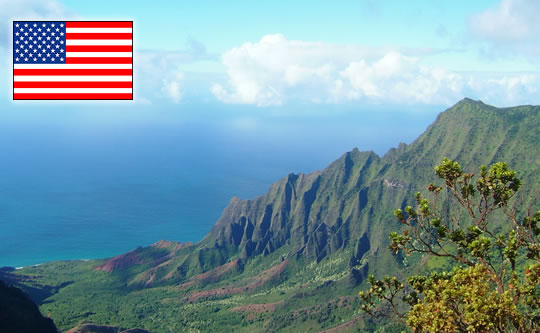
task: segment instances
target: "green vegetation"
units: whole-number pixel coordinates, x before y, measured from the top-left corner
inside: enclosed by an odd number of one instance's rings
[[[415,204],[415,191],[436,180],[432,170],[445,156],[462,161],[465,168],[476,169],[482,164],[492,164],[498,160],[506,160],[510,169],[520,170],[522,206],[539,210],[531,199],[540,179],[538,152],[540,117],[540,106],[530,106],[500,109],[466,99],[441,114],[425,133],[409,145],[403,144],[380,157],[371,152],[360,152],[356,149],[347,153],[323,170],[308,174],[291,174],[274,184],[265,195],[251,200],[233,199],[209,234],[197,244],[180,244],[173,242],[160,242],[107,260],[56,262],[0,274],[0,279],[7,280],[26,290],[40,306],[41,311],[52,318],[60,329],[67,330],[81,323],[143,328],[152,332],[205,331],[265,332],[269,331],[314,332],[332,328],[341,331],[374,331],[385,325],[385,332],[402,330],[405,326],[369,317],[360,310],[360,298],[352,296],[368,286],[368,275],[382,276],[400,273],[400,277],[425,273],[429,270],[449,271],[452,263],[443,258],[395,255],[386,250],[390,244],[388,234],[396,229],[391,209]]]
[[[520,219],[518,207],[509,204],[522,184],[514,171],[509,169],[505,163],[495,163],[489,169],[482,165],[479,177],[475,178],[474,174],[464,172],[458,163],[445,158],[441,164],[435,167],[435,172],[444,182],[444,186],[429,185],[430,199],[424,198],[420,192],[416,192],[417,210],[408,205],[404,212],[398,208],[394,214],[400,222],[407,226],[402,233],[392,232],[390,249],[397,253],[403,251],[408,256],[416,254],[445,258],[457,265],[453,270],[410,276],[405,284],[395,276],[376,281],[372,274],[369,278],[370,288],[359,293],[363,301],[362,309],[372,315],[388,315],[387,309],[381,308],[379,302],[388,303],[397,319],[404,319],[413,330],[423,332],[514,331],[520,332],[540,330],[540,244],[540,210],[531,216],[527,215]],[[445,187],[452,201],[439,204],[441,193]],[[504,218],[497,222],[497,214],[501,210]],[[464,212],[456,212],[460,207]]]

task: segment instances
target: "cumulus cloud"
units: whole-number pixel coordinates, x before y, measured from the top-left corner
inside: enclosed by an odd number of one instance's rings
[[[532,96],[538,103],[539,93],[529,85],[539,82],[539,74],[491,74],[487,76],[476,73],[459,73],[422,64],[419,51],[415,56],[405,50],[396,50],[324,43],[288,40],[282,35],[266,35],[258,43],[247,43],[223,53],[222,60],[227,69],[228,83],[215,83],[211,89],[216,98],[226,103],[252,104],[260,106],[279,105],[291,101],[329,103],[338,103],[358,100],[379,103],[409,103],[450,104],[466,96],[477,98],[485,98],[487,102],[506,105],[510,102],[521,103],[530,101]]]
[[[184,77],[182,73],[177,73],[176,78],[176,79],[171,81],[164,79],[162,83],[162,87],[161,91],[172,101],[175,103],[179,103],[181,99],[182,95],[181,86],[181,82],[183,78]]]
[[[143,50],[135,52],[134,59],[134,82],[136,102],[163,101],[170,101],[174,103],[179,103],[182,99],[184,95],[185,80],[186,80],[183,69],[185,64],[196,62],[198,61],[217,60],[218,56],[208,52],[204,44],[195,40],[190,40],[186,42],[186,47],[182,49],[171,51]]]
[[[513,52],[517,51],[525,55],[534,56],[540,55],[540,20],[537,19],[540,12],[540,2],[528,0],[503,0],[495,6],[471,17],[469,23],[470,30],[475,37],[486,40],[496,47],[509,47]]]
[[[155,51],[141,51],[134,54],[134,85],[136,102],[139,101],[146,103],[153,101],[168,100],[174,103],[179,103],[183,97],[182,86],[184,75],[179,66],[182,63],[176,60],[184,55],[176,55],[172,52],[163,53]]]
[[[380,59],[370,64],[362,60],[350,63],[340,74],[341,79],[349,84],[340,84],[341,95],[337,90],[338,94],[350,99],[358,99],[364,97],[382,99],[392,102],[423,103],[439,103],[446,104],[450,100],[454,100],[459,97],[459,93],[462,85],[462,76],[444,70],[420,65],[417,59],[393,52],[387,54]]]
[[[211,89],[218,99],[228,103],[242,103],[262,105],[278,105],[283,103],[289,98],[285,91],[295,91],[297,95],[305,95],[305,89],[331,89],[336,78],[336,73],[356,59],[375,59],[392,50],[388,48],[373,48],[356,45],[342,45],[338,47],[325,43],[288,40],[281,34],[265,35],[258,43],[246,43],[239,47],[231,49],[222,55],[222,62],[227,68],[230,90],[221,84],[214,84]]]

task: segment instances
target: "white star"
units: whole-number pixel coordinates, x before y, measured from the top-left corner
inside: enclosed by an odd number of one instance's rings
[[[16,59],[17,63],[19,60],[18,56]]]
[[[56,28],[57,33],[60,29],[58,28]]]
[[[51,61],[55,61],[55,58],[51,58]]]
[[[61,25],[60,23],[60,27],[63,27],[64,26],[63,22]]]
[[[46,53],[48,54],[45,56],[50,57],[50,53]]]
[[[47,36],[47,40],[50,40],[52,38],[49,36]]]
[[[63,44],[65,42],[62,40],[61,39],[60,44]]]
[[[16,32],[15,35],[18,36],[19,36],[19,32]]]
[[[40,40],[43,38],[40,36],[37,37],[39,41]]]
[[[46,60],[45,56],[42,60],[42,61],[46,61]]]
[[[41,57],[43,55],[40,53],[39,52],[38,57]]]
[[[35,63],[37,60],[37,58],[35,57],[33,59]]]
[[[45,27],[47,25],[44,23],[43,22],[42,27]]]
[[[28,60],[27,56],[26,58],[25,56],[24,61],[27,62]]]
[[[28,24],[23,25],[26,27],[28,27]]]
[[[49,44],[47,44],[46,47],[49,48],[52,46]]]
[[[62,32],[59,34],[62,36],[65,34]]]
[[[19,41],[15,41],[15,44],[19,44]]]
[[[41,47],[40,43],[39,45],[37,45],[38,48],[42,48]]]
[[[37,24],[35,23],[32,25],[35,27],[37,27]]]
[[[64,61],[64,58],[60,58],[61,61]]]
[[[18,53],[19,53],[19,49],[16,49],[15,52]]]
[[[29,40],[33,40],[33,36],[32,38],[30,35]]]
[[[41,32],[42,29],[40,28],[38,28],[38,32]]]
[[[61,38],[57,36],[57,37],[54,38],[57,40],[59,40]]]
[[[28,41],[24,41],[25,44],[28,44]]]
[[[53,27],[56,25],[53,23],[50,25]]]
[[[62,49],[60,49],[60,52],[63,53],[65,51]]]
[[[25,32],[24,35],[27,36],[28,36],[28,32]]]
[[[28,30],[31,32],[34,30],[31,28]]]
[[[14,27],[17,27],[18,29],[19,25],[18,23],[14,25],[16,26]]]
[[[28,53],[28,49],[24,49],[24,52],[27,53]]]
[[[46,32],[50,32],[51,29],[49,28],[45,29],[48,31]]]
[[[24,28],[22,28],[18,29],[22,32],[24,31]]]
[[[55,32],[52,32],[51,35],[54,36],[55,34]]]
[[[56,53],[56,57],[59,57],[59,53]]]
[[[37,33],[35,32],[32,34],[35,36],[37,36]]]

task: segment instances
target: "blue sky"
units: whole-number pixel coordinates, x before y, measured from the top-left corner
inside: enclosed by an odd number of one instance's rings
[[[0,5],[2,24],[0,28],[0,56],[3,64],[10,65],[10,21],[14,19],[76,19],[80,20],[133,19],[135,23],[135,42],[136,104],[160,104],[203,103],[245,104],[260,107],[279,106],[286,107],[294,104],[415,105],[451,105],[466,96],[499,106],[540,103],[540,71],[540,25],[534,14],[540,12],[540,5],[537,1],[514,0],[490,1],[287,1],[158,1],[151,3],[144,1],[93,1],[27,0],[15,2],[1,0]],[[4,66],[1,83],[3,104],[10,103],[11,80],[9,70]]]
[[[362,151],[372,150],[381,155],[401,142],[410,143],[435,120],[437,114],[467,96],[497,106],[540,103],[540,0],[450,1],[160,1],[0,0],[0,207],[0,222],[21,232],[0,242],[0,260],[13,265],[30,264],[52,259],[104,257],[117,254],[165,238],[196,241],[205,234],[233,195],[249,198],[264,193],[270,184],[291,172],[309,172],[322,169],[345,152],[357,147]],[[134,20],[134,101],[12,101],[12,20]],[[13,253],[13,242],[30,238],[43,257],[36,257],[32,246]],[[50,230],[59,230],[69,241],[49,242]],[[189,235],[184,232],[185,221],[198,226]],[[138,219],[133,215],[141,215],[143,228],[128,228]],[[99,238],[106,226],[108,238]]]

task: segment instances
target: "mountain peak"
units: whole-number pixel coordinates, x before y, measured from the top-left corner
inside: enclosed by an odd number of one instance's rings
[[[456,104],[473,103],[477,103],[486,104],[484,103],[480,100],[475,100],[468,97],[466,97],[464,98],[457,103]]]

